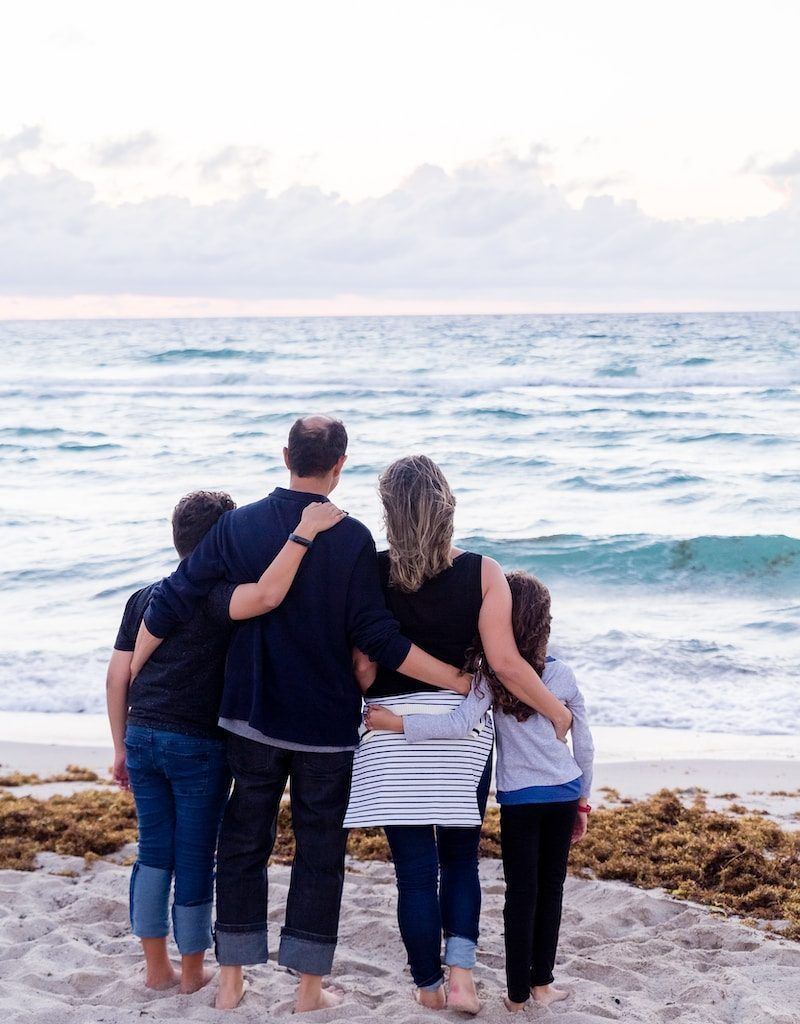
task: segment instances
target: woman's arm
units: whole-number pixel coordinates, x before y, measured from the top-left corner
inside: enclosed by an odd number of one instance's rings
[[[479,633],[487,661],[505,688],[516,697],[549,719],[553,724],[559,739],[564,740],[572,722],[572,714],[547,688],[529,663],[519,654],[512,628],[512,599],[509,585],[499,564],[493,560],[484,556],[482,562],[483,601],[479,619]]]
[[[114,649],[112,653],[107,670],[106,687],[107,708],[114,749],[114,761],[112,772],[114,780],[121,789],[129,790],[130,786],[125,761],[125,747],[124,742],[128,709],[128,693],[131,676],[131,666],[132,652]]]
[[[308,548],[294,541],[287,540],[284,546],[256,583],[238,585],[231,596],[229,611],[232,620],[242,620],[262,615],[275,609],[281,604],[289,590]],[[347,515],[331,502],[314,502],[305,507],[295,533],[306,540],[313,541],[317,534],[333,527]]]

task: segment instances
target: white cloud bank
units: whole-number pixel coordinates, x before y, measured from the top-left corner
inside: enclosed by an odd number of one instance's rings
[[[238,198],[200,206],[170,195],[117,206],[98,200],[91,185],[60,169],[37,175],[17,170],[0,179],[0,316],[55,315],[52,311],[151,313],[212,312],[414,311],[638,309],[795,309],[800,307],[800,185],[793,178],[783,207],[772,213],[732,222],[663,221],[649,218],[634,204],[598,195],[574,209],[555,187],[544,184],[535,158],[478,162],[448,173],[435,166],[422,166],[393,191],[354,203],[314,188],[294,188],[274,197],[256,188]],[[772,172],[793,173],[795,157]],[[18,145],[37,144],[32,137],[13,141]],[[147,148],[150,138],[134,140]]]

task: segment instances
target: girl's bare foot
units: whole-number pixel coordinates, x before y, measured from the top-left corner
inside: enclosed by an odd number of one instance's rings
[[[556,989],[550,985],[538,986],[531,989],[532,996],[536,1003],[540,1005],[546,1006],[559,1001],[567,999],[569,995],[568,991]]]
[[[244,983],[242,967],[237,966],[222,966],[219,973],[219,985],[214,1008],[221,1010],[234,1010],[240,1003],[244,994]]]
[[[439,987],[433,990],[414,989],[414,999],[420,1005],[426,1008],[434,1010],[442,1010],[446,1008],[447,1004],[447,1000],[444,986],[440,985]]]
[[[527,1002],[519,1003],[511,1001],[508,997],[504,997],[504,1005],[509,1012],[515,1013],[524,1012]]]
[[[477,1014],[482,1007],[476,991],[472,970],[456,967],[450,967],[449,982],[447,997],[447,1008],[471,1014]]]

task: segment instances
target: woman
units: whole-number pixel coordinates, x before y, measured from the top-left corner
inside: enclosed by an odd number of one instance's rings
[[[398,884],[398,919],[416,989],[414,998],[429,1009],[451,1008],[476,1013],[480,1009],[473,978],[481,898],[478,867],[480,829],[489,789],[493,732],[488,714],[469,739],[406,744],[401,733],[367,732],[356,753],[346,827],[383,825],[393,856]],[[571,724],[571,715],[517,651],[511,624],[511,593],[502,569],[494,560],[452,546],[455,499],[440,468],[427,456],[409,456],[391,464],[379,481],[390,551],[380,554],[381,577],[388,605],[408,638],[452,666],[463,667],[469,648],[478,633],[490,664],[508,691],[552,721],[562,739]],[[435,690],[401,674],[376,667],[357,652],[354,665],[369,705],[376,701],[398,713],[449,713],[462,700],[459,695]],[[450,968],[448,994],[443,990],[442,931],[446,938],[444,961]]]

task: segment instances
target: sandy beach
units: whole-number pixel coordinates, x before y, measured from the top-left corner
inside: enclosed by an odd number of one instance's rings
[[[710,910],[621,883],[569,878],[557,977],[572,992],[569,1001],[550,1011],[531,1010],[529,1016],[572,1024],[613,1020],[651,1024],[674,1021],[701,1024],[797,1024],[800,999],[800,946]],[[137,942],[129,932],[126,860],[135,854],[132,846],[96,861],[39,853],[35,872],[0,870],[0,1007],[6,1020],[46,1024],[87,1024],[95,1022],[222,1020],[212,1005],[215,984],[192,996],[151,993],[144,989]],[[707,789],[709,806],[726,807],[735,802],[765,813],[786,828],[800,825],[800,751],[794,738],[689,734],[666,730],[598,729],[597,802],[618,796],[637,799],[667,786],[692,794]],[[314,1014],[314,1019],[331,1022],[381,1019],[406,1024],[431,1017],[411,1001],[411,984],[395,922],[395,885],[390,864],[349,860],[334,981],[348,992],[343,1007]],[[0,774],[18,771],[46,778],[73,763],[105,773],[110,754],[103,716],[0,715]],[[477,977],[485,1004],[479,1019],[496,1022],[509,1019],[503,1006],[502,867],[498,861],[482,861],[484,905]],[[274,962],[248,971],[251,987],[235,1019],[260,1022],[284,1019],[290,1012],[294,979]],[[271,947],[277,944],[290,868],[277,863],[271,870]],[[17,796],[70,793],[97,783],[49,783],[5,790]]]

